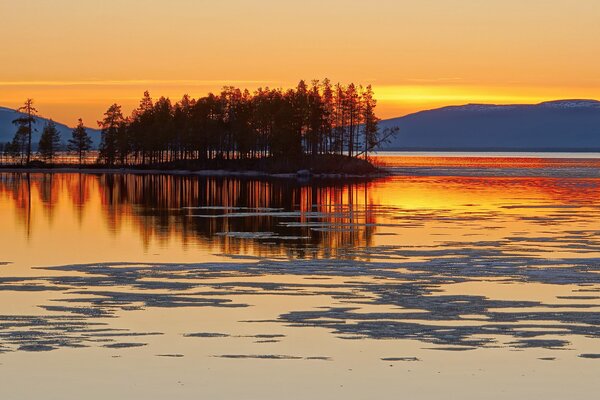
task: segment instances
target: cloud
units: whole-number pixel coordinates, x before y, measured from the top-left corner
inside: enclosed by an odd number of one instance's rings
[[[146,80],[141,80],[137,79],[135,80],[77,80],[67,81],[56,80],[16,81],[0,81],[0,86],[32,86],[36,87],[43,86],[55,87],[74,86],[137,86],[150,85],[173,86],[208,86],[238,84],[268,84],[273,82],[258,80],[230,80],[226,79],[220,80],[154,80],[150,79]]]

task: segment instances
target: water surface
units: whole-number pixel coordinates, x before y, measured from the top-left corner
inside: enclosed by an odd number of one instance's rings
[[[307,182],[158,175],[52,174],[0,173],[0,285],[0,393],[3,398],[99,399],[228,398],[276,399],[289,398],[365,399],[377,394],[387,397],[480,399],[485,398],[590,398],[598,389],[600,342],[600,180],[594,174],[599,162],[591,158],[496,158],[491,164],[477,155],[459,158],[415,156],[384,160],[396,175],[368,182]]]

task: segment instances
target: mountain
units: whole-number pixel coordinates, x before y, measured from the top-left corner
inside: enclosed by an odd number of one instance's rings
[[[482,151],[600,151],[600,102],[593,100],[560,100],[531,105],[495,105],[473,104],[446,107],[415,113],[399,118],[381,121],[381,128],[396,127],[400,128],[398,135],[390,143],[383,146],[382,150]]]
[[[12,141],[17,128],[12,122],[22,114],[10,108],[0,107],[0,143],[6,143]],[[34,129],[32,140],[32,147],[36,149],[44,126],[49,120],[45,118],[40,117],[36,118],[37,123],[33,125]],[[62,142],[66,144],[71,137],[73,128],[66,126],[55,121],[57,129],[60,133]],[[98,146],[100,142],[100,130],[87,128],[88,133],[92,139],[94,147]]]

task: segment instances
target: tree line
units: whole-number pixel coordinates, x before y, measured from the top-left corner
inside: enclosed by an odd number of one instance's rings
[[[86,129],[81,118],[80,118],[76,127],[73,129],[71,137],[68,141],[66,146],[63,145],[60,135],[53,120],[47,121],[44,125],[37,148],[40,159],[48,163],[52,163],[58,152],[65,150],[77,156],[79,164],[81,165],[86,154],[91,151],[93,142]],[[33,99],[27,99],[23,105],[16,110],[22,114],[12,122],[17,126],[16,131],[12,141],[4,144],[0,144],[0,153],[10,156],[14,160],[24,165],[30,165],[33,153],[32,146],[32,142],[33,132],[37,130],[33,126],[38,123],[37,115],[38,111],[33,105]]]
[[[377,103],[371,86],[333,84],[327,79],[310,82],[300,81],[296,87],[288,90],[280,89],[260,88],[252,93],[232,86],[225,87],[218,93],[195,99],[187,95],[175,103],[163,96],[154,101],[147,90],[130,116],[125,116],[120,105],[112,104],[98,123],[102,133],[97,162],[106,165],[153,165],[182,160],[249,159],[272,157],[298,158],[307,155],[337,154],[352,157],[366,156],[395,133],[395,129],[379,130],[379,120],[375,112]],[[21,110],[24,116],[14,121],[17,126],[17,131],[10,150],[29,164],[31,149],[31,124],[35,122],[34,114],[36,110],[26,104]],[[42,159],[50,161],[59,142],[55,126],[51,122],[44,127],[38,150]],[[69,150],[78,152],[80,160],[92,146],[81,120],[69,143]]]

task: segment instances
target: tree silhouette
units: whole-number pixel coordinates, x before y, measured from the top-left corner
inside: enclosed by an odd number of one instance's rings
[[[363,105],[362,112],[363,129],[364,133],[363,137],[364,143],[364,151],[365,158],[368,158],[368,153],[374,150],[379,143],[378,133],[379,131],[378,125],[379,119],[375,114],[376,101],[374,98],[374,94],[371,85],[368,85],[365,91],[363,91],[362,96]]]
[[[17,124],[17,130],[12,141],[8,144],[6,150],[14,160],[18,160],[19,164],[24,164],[27,158],[27,146],[29,134],[30,131],[27,124]]]
[[[45,125],[42,132],[38,147],[38,151],[42,159],[46,161],[51,162],[56,154],[61,148],[61,142],[60,135],[56,127],[55,123],[50,119]]]
[[[26,164],[29,164],[31,160],[32,148],[32,124],[36,123],[35,117],[38,111],[33,105],[33,99],[28,98],[25,102],[24,105],[18,108],[17,111],[24,114],[12,122],[18,126],[15,138],[16,139],[18,135],[22,136],[18,139],[26,144],[24,151],[26,155]]]
[[[88,151],[90,151],[92,147],[92,140],[87,133],[83,123],[82,119],[80,118],[77,125],[72,132],[72,138],[68,140],[67,150],[71,152],[76,153],[78,157],[79,166],[83,165],[83,159]]]
[[[101,140],[99,152],[99,161],[104,163],[110,166],[114,165],[118,155],[120,139],[119,136],[123,136],[123,126],[125,122],[121,110],[121,106],[113,103],[104,114],[105,118],[101,121],[97,122],[102,131],[101,134]]]

